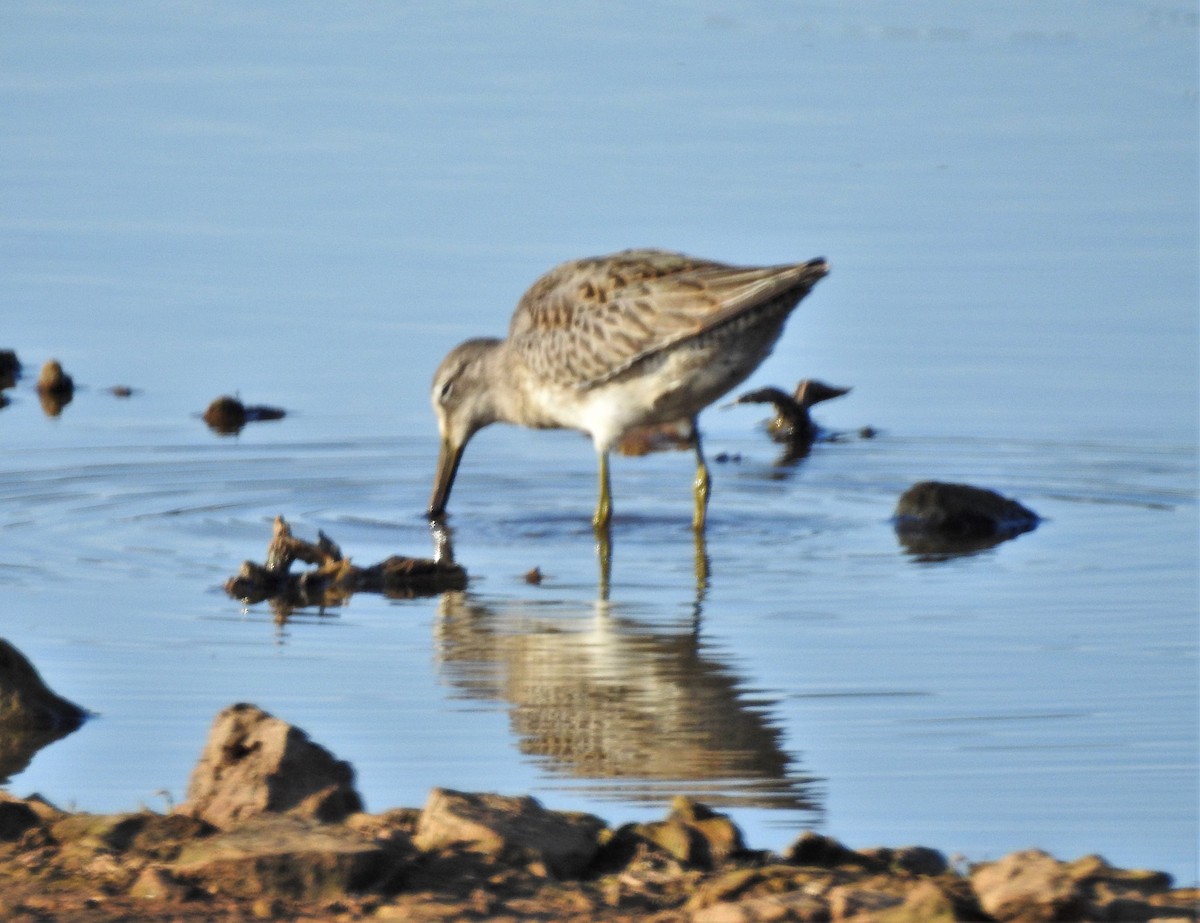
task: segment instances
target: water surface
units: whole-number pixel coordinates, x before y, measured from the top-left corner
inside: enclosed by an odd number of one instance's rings
[[[551,805],[592,810],[613,821],[660,816],[670,795],[686,791],[730,810],[754,845],[779,847],[810,825],[858,846],[918,842],[981,859],[1030,845],[1196,877],[1197,810],[1197,21],[1190,4],[952,4],[825,6],[688,4],[393,8],[95,5],[12,3],[0,13],[0,341],[33,367],[55,355],[82,386],[58,417],[45,417],[27,376],[0,411],[0,625],[57,689],[100,716],[42,753],[9,786],[93,811],[180,800],[213,714],[234,701],[251,701],[297,724],[354,766],[369,809],[420,804],[431,786],[532,793]],[[261,558],[277,513],[307,538],[323,528],[359,563],[431,549],[422,516],[437,448],[427,383],[441,354],[463,336],[502,333],[515,300],[539,273],[562,259],[647,244],[745,263],[828,257],[834,264],[748,387],[816,377],[855,389],[816,414],[840,439],[783,468],[754,408],[708,411],[703,420],[714,471],[706,583],[697,584],[686,455],[616,460],[613,584],[602,602],[590,525],[596,461],[579,435],[488,429],[469,448],[451,506],[457,556],[474,577],[467,593],[406,602],[359,595],[341,610],[297,612],[281,625],[268,605],[244,608],[220,589],[244,558]],[[887,522],[900,491],[924,478],[967,481],[1014,496],[1045,518],[1038,530],[976,555],[931,562],[905,552]],[[198,419],[209,399],[232,391],[292,412],[224,439]],[[104,391],[114,383],[138,389],[127,401]]]

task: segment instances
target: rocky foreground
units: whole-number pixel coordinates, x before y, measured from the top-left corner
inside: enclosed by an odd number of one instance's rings
[[[955,868],[936,850],[920,847],[853,849],[808,831],[781,854],[749,849],[730,818],[681,797],[663,821],[615,827],[590,814],[549,811],[532,798],[433,790],[424,808],[365,813],[353,785],[353,770],[293,727],[247,704],[221,711],[189,785],[187,801],[168,813],[88,814],[62,811],[37,796],[23,799],[0,793],[0,919],[7,921],[70,921],[397,920],[693,921],[703,923],[781,920],[937,923],[942,921],[1197,920],[1197,889],[1173,889],[1166,873],[1115,869],[1095,855],[1065,863],[1034,849],[968,868]]]

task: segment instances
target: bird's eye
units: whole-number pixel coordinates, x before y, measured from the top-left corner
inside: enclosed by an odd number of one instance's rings
[[[439,392],[439,402],[445,402],[452,392],[453,390],[453,379],[449,379],[443,384]]]

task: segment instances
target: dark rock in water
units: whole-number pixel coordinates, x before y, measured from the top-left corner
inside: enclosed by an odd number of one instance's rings
[[[0,351],[0,389],[12,387],[20,376],[22,366],[14,350],[4,349]]]
[[[51,691],[29,660],[5,639],[0,638],[0,783],[23,770],[38,750],[76,730],[88,716],[88,711]]]
[[[247,423],[261,421],[283,419],[286,415],[286,411],[280,408],[263,405],[245,405],[236,398],[225,395],[213,400],[203,414],[204,421],[214,431],[222,435],[232,435],[238,433]]]
[[[72,400],[75,386],[72,377],[67,375],[58,360],[52,359],[46,362],[41,369],[36,387],[43,410],[47,416],[56,417],[67,404]]]
[[[52,359],[46,362],[41,369],[36,387],[39,393],[56,395],[69,398],[74,390],[74,383],[72,377],[66,374],[58,360]]]
[[[220,396],[212,401],[203,414],[204,422],[213,430],[222,434],[231,434],[239,432],[244,426],[246,422],[245,406],[238,399],[228,396]]]
[[[89,714],[85,710],[50,690],[29,660],[7,640],[0,638],[0,727],[14,729],[75,730]]]
[[[328,750],[311,741],[304,732],[250,704],[235,704],[217,714],[203,752],[188,784],[187,801],[175,810],[204,820],[220,828],[228,828],[259,814],[290,812],[332,823],[362,809],[361,799],[353,786],[354,772],[350,764],[336,759]]]
[[[894,525],[901,542],[911,551],[924,554],[960,554],[983,549],[1035,528],[1040,519],[1036,514],[1019,503],[990,490],[959,484],[927,481],[915,484],[901,495],[894,513]]]

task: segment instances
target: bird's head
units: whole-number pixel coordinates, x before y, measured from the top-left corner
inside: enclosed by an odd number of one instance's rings
[[[432,520],[443,515],[464,449],[472,436],[480,429],[496,421],[497,417],[489,375],[490,361],[501,341],[488,338],[467,340],[455,347],[444,359],[434,375],[431,396],[440,431],[440,449],[428,514]]]

